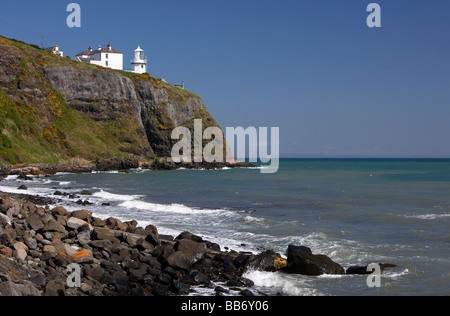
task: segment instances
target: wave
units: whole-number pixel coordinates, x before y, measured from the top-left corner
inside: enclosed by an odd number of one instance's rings
[[[445,213],[443,214],[431,214],[413,215],[405,215],[402,217],[416,219],[429,220],[440,219],[450,217],[450,213]]]
[[[253,281],[256,287],[260,288],[264,292],[275,295],[279,293],[283,295],[292,296],[314,296],[323,295],[323,293],[320,293],[317,289],[313,289],[306,278],[302,279],[297,276],[287,274],[279,272],[271,272],[251,271],[244,273],[244,277],[249,279]]]
[[[134,199],[130,199],[119,204],[119,206],[127,208],[132,208],[144,210],[149,211],[172,213],[183,214],[217,214],[219,213],[230,212],[224,209],[208,209],[194,208],[181,204],[170,204],[166,205],[148,202],[143,201]]]
[[[127,195],[111,193],[107,191],[101,190],[98,192],[93,193],[93,196],[107,200],[124,201],[132,201],[136,200],[141,197],[143,196],[139,195]]]

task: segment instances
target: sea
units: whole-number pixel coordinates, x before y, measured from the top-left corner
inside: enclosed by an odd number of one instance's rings
[[[261,173],[262,164],[252,168],[209,170],[192,170],[184,169],[169,171],[132,170],[128,173],[110,172],[95,172],[87,174],[60,173],[53,176],[38,176],[27,182],[10,175],[0,183],[0,191],[54,197],[69,210],[88,209],[101,218],[115,217],[124,221],[137,220],[140,226],[157,225],[160,234],[176,235],[188,231],[220,245],[222,250],[259,253],[270,248],[285,258],[288,245],[308,246],[316,254],[323,254],[345,267],[375,263],[389,263],[397,266],[382,272],[379,287],[371,287],[367,276],[327,275],[315,277],[291,274],[250,271],[244,275],[256,283],[252,290],[256,295],[263,293],[271,295],[302,296],[402,296],[410,295],[450,296],[450,159],[281,159],[279,172],[272,174]],[[94,195],[81,197],[90,201],[93,205],[79,206],[66,196],[54,196],[55,191],[79,195],[82,190],[89,190]],[[213,290],[198,288],[194,295],[213,296]],[[26,192],[16,189],[23,183],[29,188]]]

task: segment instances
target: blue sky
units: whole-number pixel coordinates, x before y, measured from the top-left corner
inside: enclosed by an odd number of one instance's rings
[[[45,47],[57,44],[71,57],[91,46],[110,44],[124,53],[125,68],[131,68],[129,62],[138,43],[148,55],[150,75],[175,83],[186,82],[186,88],[200,95],[212,114],[223,128],[230,126],[280,127],[280,154],[285,157],[450,157],[450,18],[450,0],[397,0],[393,1],[335,0],[226,0],[104,1],[22,0],[10,1],[0,0],[0,35],[39,45],[43,34]],[[381,5],[382,28],[368,29],[366,7],[372,1]],[[66,7],[71,1],[81,5],[81,28],[68,28]]]

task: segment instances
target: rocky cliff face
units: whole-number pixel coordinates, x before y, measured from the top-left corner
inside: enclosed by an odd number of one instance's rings
[[[6,163],[58,162],[70,159],[82,159],[90,161],[119,156],[136,156],[143,160],[158,157],[169,157],[174,141],[170,139],[174,127],[183,126],[193,129],[193,119],[203,119],[203,128],[219,126],[209,113],[198,96],[185,90],[167,84],[146,74],[140,75],[79,63],[66,58],[61,58],[50,53],[20,42],[0,37],[0,128],[2,132],[0,139],[0,161]]]

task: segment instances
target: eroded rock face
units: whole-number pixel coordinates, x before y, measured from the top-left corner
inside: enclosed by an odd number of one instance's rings
[[[105,122],[118,120],[125,115],[132,113],[141,129],[139,133],[146,137],[155,154],[159,157],[169,157],[174,142],[171,138],[171,132],[175,127],[188,125],[191,120],[205,116],[205,128],[212,126],[218,126],[207,111],[200,98],[187,95],[182,97],[172,96],[174,92],[170,92],[162,84],[152,80],[132,80],[116,72],[100,69],[90,69],[78,70],[68,66],[53,66],[44,68],[45,77],[49,84],[59,92],[65,95],[68,105],[77,111],[87,114],[92,119]]]

